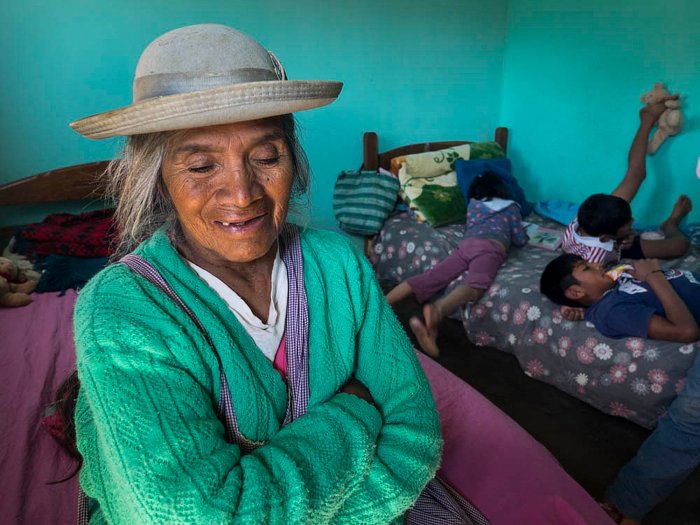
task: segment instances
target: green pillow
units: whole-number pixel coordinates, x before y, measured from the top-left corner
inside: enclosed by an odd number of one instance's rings
[[[401,185],[400,195],[414,212],[419,221],[427,222],[434,227],[466,220],[465,202],[458,185],[454,165],[455,161],[459,159],[466,160],[505,157],[501,148],[496,142],[480,142],[437,151],[406,156],[399,172],[399,178]]]
[[[504,158],[505,155],[501,147],[498,143],[491,141],[485,142],[471,143],[471,149],[469,158],[464,160],[486,159],[493,158]]]
[[[412,179],[402,188],[405,199],[414,211],[419,220],[427,221],[431,226],[435,227],[465,220],[466,210],[464,200],[458,185],[455,172],[450,172],[434,177],[417,177]]]

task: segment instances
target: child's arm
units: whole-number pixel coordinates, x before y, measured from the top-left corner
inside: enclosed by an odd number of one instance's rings
[[[529,237],[525,228],[522,222],[520,210],[519,206],[516,204],[511,205],[512,210],[511,225],[511,241],[514,246],[521,247],[528,243]]]
[[[633,199],[646,176],[646,162],[647,144],[650,131],[666,108],[665,103],[663,101],[652,104],[647,104],[640,111],[640,123],[629,150],[627,171],[622,181],[612,193],[612,195],[617,196],[629,202]],[[679,97],[675,94],[673,98]]]
[[[678,295],[665,277],[656,259],[642,259],[634,262],[633,276],[639,280],[647,282],[661,303],[665,312],[665,316],[653,315],[650,319],[648,327],[648,338],[657,339],[681,342],[692,342],[700,339],[700,328],[685,303]]]

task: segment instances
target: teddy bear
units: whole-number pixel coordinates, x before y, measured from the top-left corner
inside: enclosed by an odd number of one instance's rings
[[[666,90],[662,82],[657,82],[652,90],[641,96],[642,103],[652,103],[664,101],[666,109],[659,118],[657,128],[648,144],[647,151],[652,156],[669,136],[677,135],[682,130],[683,121],[678,98],[672,98],[670,93]]]
[[[24,272],[20,270],[17,264],[11,259],[4,257],[0,257],[0,307],[19,307],[29,304],[32,300],[29,294],[37,287],[37,281],[32,279],[28,279]]]

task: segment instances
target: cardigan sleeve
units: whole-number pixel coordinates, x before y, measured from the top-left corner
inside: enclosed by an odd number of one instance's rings
[[[268,443],[252,453],[243,456],[237,446],[225,442],[223,427],[217,416],[211,392],[215,390],[211,377],[218,378],[204,363],[201,368],[183,364],[180,354],[197,351],[198,345],[205,344],[196,329],[188,331],[186,322],[168,314],[167,305],[154,305],[137,293],[127,294],[125,284],[99,279],[84,289],[76,308],[75,327],[81,389],[76,414],[78,445],[84,460],[80,480],[85,493],[99,502],[98,520],[116,524],[125,523],[319,523],[338,522],[348,498],[362,491],[362,484],[377,484],[391,475],[374,454],[382,419],[376,409],[353,395],[337,394],[311,409],[304,417],[279,430]],[[399,437],[383,431],[382,443]],[[379,400],[385,397],[380,388],[375,388]],[[372,383],[365,373],[360,376]]]
[[[345,504],[344,511],[355,517],[356,523],[387,523],[413,504],[425,486],[434,476],[439,464],[442,448],[439,420],[429,384],[408,338],[385,298],[366,259],[355,250],[348,264],[356,266],[359,277],[352,295],[355,299],[357,324],[355,376],[368,388],[381,413],[383,422],[370,469],[362,484]]]

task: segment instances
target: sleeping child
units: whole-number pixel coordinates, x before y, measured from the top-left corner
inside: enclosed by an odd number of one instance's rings
[[[427,302],[423,308],[424,322],[417,317],[410,318],[409,324],[424,352],[433,358],[440,354],[436,342],[439,324],[444,317],[460,306],[480,299],[492,283],[500,266],[505,262],[510,244],[521,247],[527,243],[528,237],[522,224],[519,205],[511,199],[510,193],[502,179],[494,173],[487,171],[477,177],[469,188],[468,197],[466,235],[455,250],[433,268],[422,274],[410,278],[394,287],[386,296],[388,303],[393,304],[412,294],[423,304],[464,272],[464,284],[457,287],[444,297],[434,302]]]
[[[542,274],[540,284],[542,293],[555,302],[572,306],[587,306],[585,317],[604,335],[612,337],[632,336],[690,343],[700,340],[700,275],[680,270],[662,270],[655,259],[636,260],[628,271],[606,273],[600,264],[590,263],[575,255],[565,253],[549,263]],[[653,507],[667,498],[670,494],[700,463],[700,358],[696,358],[684,381],[684,386],[663,417],[659,419],[655,430],[644,442],[634,458],[621,469],[612,485],[606,492],[605,510],[620,523],[638,523]],[[695,344],[686,345],[692,350]]]

